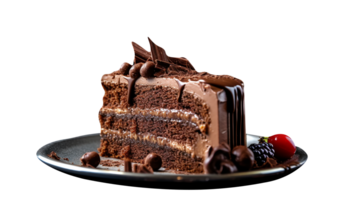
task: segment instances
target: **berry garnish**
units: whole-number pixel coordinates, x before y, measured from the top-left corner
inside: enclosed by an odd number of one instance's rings
[[[268,147],[270,143],[271,144],[272,144],[275,151],[275,157],[280,160],[285,160],[290,158],[295,154],[296,148],[296,147],[292,139],[288,136],[284,134],[278,134],[268,137],[264,137],[260,140],[263,141],[268,142]]]
[[[259,166],[263,165],[266,161],[269,156],[270,158],[274,157],[274,152],[273,145],[265,142],[262,142],[258,144],[251,144],[248,148],[253,152],[255,159],[257,162],[258,166]]]

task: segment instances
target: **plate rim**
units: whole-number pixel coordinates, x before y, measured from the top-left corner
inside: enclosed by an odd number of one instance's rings
[[[282,167],[278,167],[266,169],[251,170],[251,171],[226,174],[184,174],[164,173],[156,172],[153,174],[136,173],[128,172],[117,171],[106,169],[94,169],[72,164],[59,161],[48,157],[44,152],[48,147],[65,141],[88,137],[98,136],[100,133],[91,133],[93,134],[88,134],[65,139],[63,139],[51,142],[41,147],[36,153],[38,159],[45,164],[51,167],[66,173],[69,172],[81,174],[86,174],[90,176],[96,177],[100,174],[106,178],[115,179],[126,179],[130,178],[132,181],[153,178],[157,181],[172,182],[202,182],[224,180],[228,180],[232,178],[237,179],[243,179],[250,178],[256,176],[275,176],[275,175],[287,173],[287,170]],[[297,146],[296,152],[300,153],[304,159],[302,161],[295,165],[290,166],[290,170],[288,170],[290,173],[294,171],[299,168],[307,162],[308,156],[306,152],[301,148]],[[259,135],[247,134],[253,136],[257,136]]]

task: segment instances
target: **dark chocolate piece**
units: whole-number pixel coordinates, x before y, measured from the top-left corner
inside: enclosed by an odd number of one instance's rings
[[[241,171],[247,171],[253,168],[254,162],[255,161],[253,152],[248,148],[246,146],[240,145],[242,146],[238,146],[234,147],[231,153],[232,159],[233,162],[240,172]]]
[[[206,158],[204,162],[204,169],[206,174],[220,174],[237,172],[238,171],[236,167],[232,161],[230,161],[230,148],[227,143],[223,143],[216,147],[217,148],[209,147],[209,148],[207,152]]]
[[[184,72],[185,73],[189,71],[189,69],[180,65],[172,64],[170,64],[169,69],[173,71]]]
[[[142,62],[146,62],[146,60],[140,57],[133,55],[132,60],[132,61],[134,64]]]
[[[141,67],[140,72],[141,76],[147,78],[152,78],[154,76],[155,70],[155,65],[152,61],[148,61]]]
[[[147,155],[144,161],[144,164],[146,164],[150,166],[151,166],[151,168],[155,171],[156,171],[161,168],[162,164],[162,160],[160,156],[158,154],[154,153],[151,153]]]
[[[57,155],[53,150],[48,156],[49,157],[56,160],[60,160],[60,157],[58,156]]]
[[[140,173],[153,173],[153,170],[150,165],[146,164],[134,164],[133,168],[133,172]]]
[[[135,56],[134,60],[134,64],[136,64],[142,62],[146,62],[149,58],[151,56],[150,52],[147,51],[139,45],[134,42],[132,42],[132,43],[134,50]]]
[[[152,42],[150,38],[148,38],[150,44],[151,50],[151,55],[154,62],[157,60],[160,60],[166,62],[170,62],[170,61],[164,49],[158,46],[154,43]]]
[[[169,57],[169,58],[171,62],[182,66],[192,70],[195,70],[191,63],[185,58],[181,57],[182,58],[173,57]]]
[[[130,68],[131,70],[132,65],[128,64],[130,63],[124,62],[119,69],[119,74],[128,75],[129,73]]]
[[[98,153],[94,152],[88,152],[84,154],[80,159],[81,162],[83,166],[86,166],[95,168],[99,165],[100,161],[100,157]]]
[[[130,159],[124,159],[124,171],[127,172],[132,172],[132,163]]]

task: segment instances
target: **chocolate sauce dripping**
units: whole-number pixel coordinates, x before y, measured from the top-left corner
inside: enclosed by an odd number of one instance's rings
[[[174,79],[178,85],[178,89],[177,102],[180,102],[184,87],[185,87],[186,83],[182,82],[179,80],[175,78]]]
[[[232,148],[238,145],[246,145],[246,135],[245,120],[244,99],[244,95],[243,82],[236,80],[222,79],[206,78],[202,78],[205,82],[218,87],[222,88],[226,91],[228,100],[228,105],[227,109],[228,117],[228,143]]]
[[[127,101],[129,105],[132,105],[133,103],[134,88],[136,80],[137,80],[137,78],[127,77],[123,76],[123,78],[125,78],[128,82],[128,88]]]

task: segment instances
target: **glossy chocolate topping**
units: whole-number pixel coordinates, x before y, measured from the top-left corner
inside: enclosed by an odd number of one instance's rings
[[[98,153],[94,152],[88,152],[84,154],[80,159],[81,162],[83,166],[88,166],[96,168],[99,165],[100,161],[100,157]]]
[[[146,78],[150,78],[154,77],[155,70],[155,66],[154,62],[150,61],[148,61],[141,67],[140,72],[141,76]]]
[[[162,160],[160,156],[158,154],[154,153],[151,153],[147,155],[144,161],[144,164],[151,166],[151,168],[155,171],[156,171],[161,168],[162,164]]]
[[[175,78],[175,80],[177,83],[179,89],[178,90],[177,101],[179,102],[181,98],[182,94],[184,88],[186,83],[182,82],[179,80]]]
[[[209,84],[225,89],[227,95],[228,101],[228,106],[227,110],[229,114],[228,115],[228,132],[232,134],[228,134],[228,144],[232,147],[239,145],[246,145],[246,133],[245,122],[244,87],[243,82],[240,80],[232,77],[222,76],[211,77],[213,76],[204,76],[199,79]]]
[[[129,76],[132,78],[136,79],[140,77],[140,70],[144,63],[138,63],[134,65],[130,68],[129,72]]]

